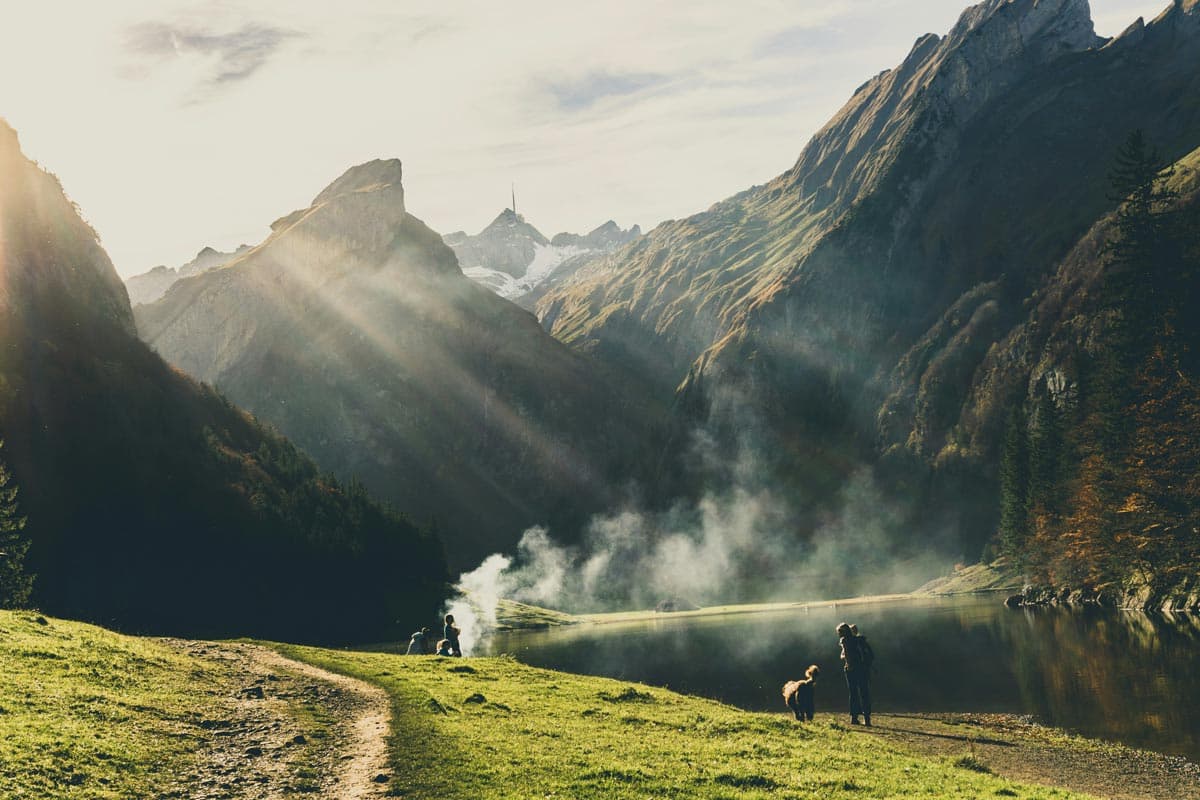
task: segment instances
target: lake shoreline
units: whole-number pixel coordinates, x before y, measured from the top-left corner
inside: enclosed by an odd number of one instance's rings
[[[944,597],[961,597],[1021,591],[1022,582],[1018,573],[1002,560],[991,564],[976,564],[956,570],[953,574],[936,578],[909,592],[875,594],[822,600],[729,604],[671,611],[651,609],[574,614],[503,600],[497,609],[495,631],[544,630],[556,627],[582,624],[597,625],[663,620],[838,608]]]
[[[920,601],[943,597],[948,598],[1000,594],[1010,591],[1011,587],[1000,587],[931,592],[919,590],[913,592],[870,595],[813,601],[781,601],[766,603],[731,604],[676,611],[661,611],[650,609],[627,611],[574,614],[541,610],[556,617],[549,620],[543,615],[532,621],[513,615],[498,615],[498,625],[488,628],[489,632],[535,631],[567,626],[588,625],[604,625],[653,621],[768,613],[859,607],[909,601]]]
[[[780,612],[787,611],[847,608],[919,599],[926,599],[930,596],[911,593],[896,593],[804,602],[781,602],[746,604],[735,604],[669,612],[650,610],[574,615],[578,622],[597,625],[654,620],[677,619]]]
[[[1184,756],[1172,755],[1079,735],[1064,729],[1043,725],[1026,715],[965,713],[876,714],[873,728],[848,728],[858,733],[882,738],[930,758],[970,757],[980,769],[1011,780],[1073,790],[1116,800],[1200,796],[1200,765]]]

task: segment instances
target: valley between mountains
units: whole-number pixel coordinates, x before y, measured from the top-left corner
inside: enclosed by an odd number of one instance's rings
[[[68,185],[31,157],[14,127],[0,120],[0,609],[0,796],[17,798],[532,797],[1199,797],[1191,716],[1200,580],[1200,0],[1176,0],[1110,38],[1097,35],[1088,0],[981,0],[944,32],[921,35],[897,64],[867,79],[774,176],[683,218],[635,225],[615,207],[590,232],[545,234],[512,203],[476,234],[427,226],[411,165],[392,154],[339,166],[253,239],[214,239],[190,261],[123,279]],[[823,612],[878,618],[893,699],[915,681],[939,701],[954,679],[975,693],[961,713],[880,713],[872,729],[846,724],[836,641]],[[249,79],[304,34],[260,25],[218,34],[151,25],[125,43],[146,57],[216,63],[210,92]],[[755,706],[784,678],[778,641],[790,642],[788,670],[824,663],[820,719],[805,724]],[[872,609],[946,574],[972,589],[1005,590],[1011,616],[956,605]],[[587,667],[556,672],[496,649],[513,615]],[[1108,725],[1174,757],[1076,736],[1029,719],[1035,704],[1048,718]],[[457,624],[470,659],[398,655],[415,629],[452,637]],[[619,94],[655,77],[596,74],[588,85]],[[755,669],[754,702],[735,707],[724,691]],[[717,611],[759,612],[724,636]],[[710,682],[693,696],[669,690],[702,672]],[[607,645],[586,638],[606,613],[613,626]],[[927,668],[929,651],[956,668]]]

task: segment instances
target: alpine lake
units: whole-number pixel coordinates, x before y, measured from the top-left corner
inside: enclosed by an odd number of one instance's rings
[[[835,625],[844,620],[858,625],[876,653],[872,691],[875,713],[1006,713],[1030,716],[1038,722],[1091,737],[1200,760],[1200,619],[1190,615],[1149,614],[1090,607],[1006,608],[1001,594],[954,598],[918,598],[836,606],[798,606],[776,611],[706,616],[680,616],[662,612],[645,621],[580,625],[493,634],[472,655],[509,654],[528,665],[645,683],[718,700],[749,710],[786,712],[779,692],[784,681],[802,676],[809,663],[822,668],[816,692],[817,719],[832,714],[849,721]]]

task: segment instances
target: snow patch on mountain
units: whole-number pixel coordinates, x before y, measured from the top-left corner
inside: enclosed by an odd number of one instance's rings
[[[562,246],[535,244],[533,260],[527,265],[524,276],[514,277],[505,272],[484,266],[465,267],[462,272],[469,278],[488,287],[502,297],[511,300],[515,300],[535,289],[552,276],[556,269],[567,259],[590,252],[589,249],[572,245]]]

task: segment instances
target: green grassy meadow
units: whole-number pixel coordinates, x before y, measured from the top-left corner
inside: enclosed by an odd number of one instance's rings
[[[1018,785],[985,772],[964,753],[941,761],[913,755],[840,722],[841,714],[821,713],[815,723],[798,724],[785,714],[749,713],[715,702],[655,688],[528,667],[508,658],[447,659],[273,645],[282,654],[374,683],[388,691],[395,715],[389,741],[391,770],[388,794],[410,798],[747,798],[1080,798],[1066,791]],[[182,654],[160,641],[120,635],[91,625],[46,618],[33,612],[0,612],[0,797],[18,799],[188,797],[181,776],[195,775],[205,736],[202,723],[220,697],[236,691],[236,679],[211,663]]]
[[[0,612],[0,798],[122,798],[151,796],[175,765],[191,758],[195,746],[187,731],[202,717],[209,698],[205,691],[224,682],[200,661],[178,654],[157,641],[123,636],[93,626],[53,619],[29,612]]]
[[[389,789],[391,795],[409,798],[685,798],[771,798],[1057,798],[1082,797],[1062,790],[1022,786],[981,771],[967,754],[941,762],[911,755],[822,713],[814,723],[800,724],[784,714],[748,713],[719,703],[654,688],[527,667],[509,658],[451,659],[326,650],[274,644],[284,654],[385,687],[392,700],[394,715],[390,746],[393,773]]]

